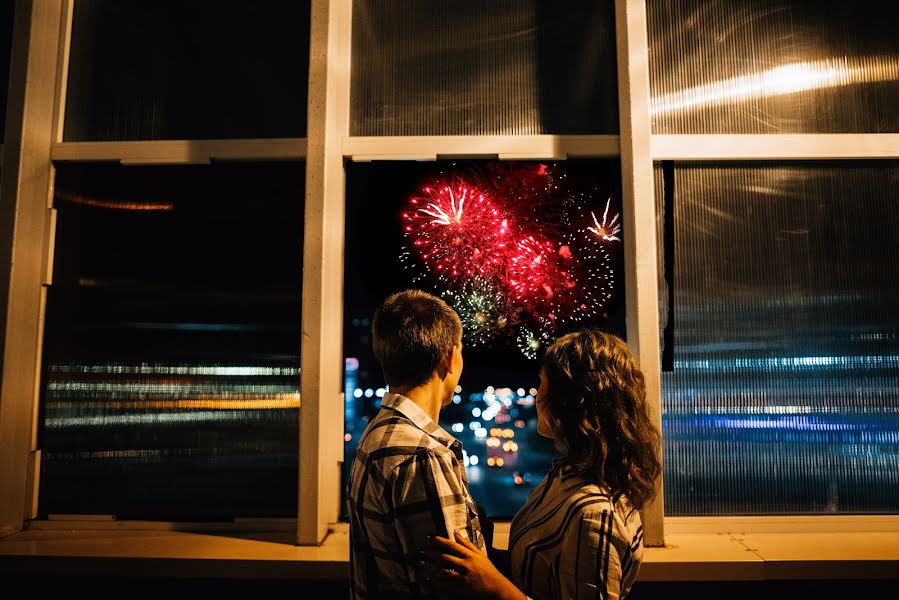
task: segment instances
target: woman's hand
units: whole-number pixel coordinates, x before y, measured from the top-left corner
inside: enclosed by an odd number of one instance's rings
[[[462,589],[466,590],[475,597],[505,600],[524,600],[525,596],[517,587],[500,573],[484,553],[467,539],[454,532],[455,541],[438,536],[433,538],[434,546],[427,554],[431,557],[432,569],[432,580],[437,584],[438,590],[443,587],[446,591]]]

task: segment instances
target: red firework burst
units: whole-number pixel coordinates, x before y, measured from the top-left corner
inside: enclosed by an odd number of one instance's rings
[[[421,195],[411,197],[403,214],[404,232],[410,243],[410,251],[433,270],[438,279],[450,283],[463,283],[476,276],[489,279],[505,270],[506,249],[510,239],[509,222],[501,209],[493,202],[485,191],[456,177],[451,183],[440,182],[423,187]]]
[[[569,246],[557,244],[533,235],[520,238],[510,256],[508,274],[508,283],[512,300],[518,305],[534,316],[545,327],[551,329],[577,311],[580,303],[579,277],[580,265]]]

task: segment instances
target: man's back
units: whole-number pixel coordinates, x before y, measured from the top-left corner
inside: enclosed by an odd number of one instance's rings
[[[359,598],[430,596],[430,592],[417,569],[418,553],[426,544],[429,535],[451,536],[454,530],[472,539],[480,548],[484,546],[475,505],[469,492],[462,459],[461,444],[439,426],[411,400],[396,394],[385,394],[380,411],[361,437],[352,468],[347,495],[351,533],[351,568],[353,596]]]

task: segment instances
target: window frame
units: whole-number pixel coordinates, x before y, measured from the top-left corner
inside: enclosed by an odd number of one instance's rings
[[[627,233],[624,251],[628,342],[645,373],[650,416],[660,428],[661,418],[656,220],[653,163],[659,160],[786,160],[899,158],[899,134],[652,135],[651,127],[646,2],[652,0],[615,0],[620,135],[427,136],[357,137],[349,136],[352,0],[311,0],[307,138],[276,139],[62,142],[73,0],[18,0],[9,110],[20,126],[7,129],[3,158],[3,220],[14,222],[16,245],[5,239],[2,248],[11,257],[0,406],[0,436],[12,440],[0,457],[2,488],[13,491],[0,504],[0,536],[20,530],[36,516],[40,458],[37,442],[40,362],[46,289],[51,284],[55,214],[52,208],[54,162],[118,161],[124,164],[201,164],[216,160],[305,160],[306,178],[303,269],[299,491],[295,541],[301,545],[321,545],[339,514],[340,464],[343,450],[342,353],[343,258],[345,211],[345,161],[468,159],[487,158],[504,160],[620,157],[624,216]],[[657,500],[643,511],[647,546],[663,546],[666,519],[679,529],[690,527],[691,517],[665,519],[661,476]],[[846,523],[899,522],[899,516],[789,517],[790,527],[829,528],[828,522],[845,531]],[[747,518],[696,518],[698,526],[723,530]]]

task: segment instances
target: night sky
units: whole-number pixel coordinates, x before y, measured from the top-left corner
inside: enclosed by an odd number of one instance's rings
[[[516,169],[539,170],[542,163],[501,163],[462,161],[418,162],[347,163],[347,185],[345,309],[344,355],[360,358],[360,386],[377,387],[382,384],[379,369],[370,370],[371,381],[364,381],[365,372],[374,365],[370,347],[370,318],[381,301],[391,293],[410,288],[419,288],[432,293],[443,288],[431,275],[418,282],[414,281],[415,274],[423,272],[420,262],[403,262],[400,255],[408,244],[403,232],[402,212],[410,196],[417,195],[423,186],[442,176],[474,173],[481,177],[514,175]],[[469,344],[464,348],[465,364],[461,385],[468,390],[482,390],[489,385],[514,387],[536,385],[539,362],[524,357],[510,336],[498,336],[494,343],[486,347],[474,347]],[[601,213],[609,196],[613,210],[620,212],[620,168],[617,160],[601,161],[572,161],[550,164],[566,176],[567,185],[573,194],[586,198],[588,208]],[[613,298],[603,316],[588,324],[624,336],[624,316],[622,259],[619,244],[613,258],[618,270]],[[529,206],[524,211],[533,220],[547,218],[547,228],[560,229],[558,215],[539,215],[537,206]],[[559,328],[555,335],[577,327]]]

